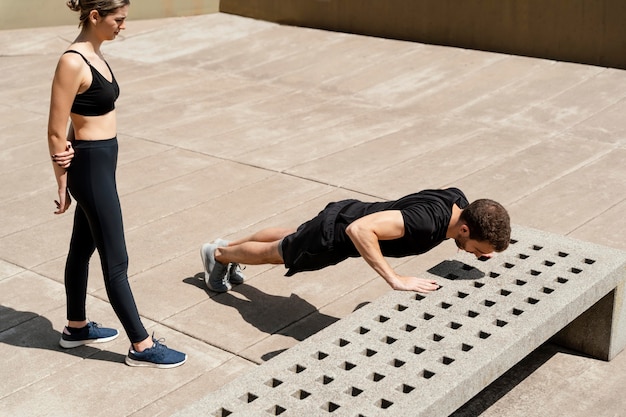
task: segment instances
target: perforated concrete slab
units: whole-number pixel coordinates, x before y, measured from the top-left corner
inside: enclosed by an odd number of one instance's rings
[[[403,292],[391,292],[334,324],[179,413],[178,417],[198,415],[223,416],[301,416],[305,415],[362,416],[447,416],[536,348],[624,282],[626,275],[626,253],[616,250],[526,228],[514,227],[512,244],[507,251],[488,261],[475,260],[465,256],[442,262],[428,271],[443,285],[440,290],[427,296]],[[625,324],[614,318],[611,333],[618,340],[623,340]],[[621,306],[614,306],[614,314],[619,315]]]

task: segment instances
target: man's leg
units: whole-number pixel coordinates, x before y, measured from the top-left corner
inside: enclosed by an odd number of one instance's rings
[[[279,245],[281,240],[295,231],[297,229],[289,228],[269,228],[260,231],[248,237],[231,242],[228,246],[215,248],[215,260],[223,264],[236,263],[252,265],[269,264],[280,264],[284,263],[283,259],[279,251]]]
[[[246,242],[236,245],[231,245],[227,247],[219,247],[215,249],[215,261],[226,265],[230,263],[237,263],[250,265],[273,264],[282,264],[283,260],[279,253],[278,247],[280,240],[270,242]]]
[[[214,243],[205,243],[201,249],[201,257],[203,261],[205,273],[205,281],[209,289],[218,292],[225,292],[231,289],[229,266],[239,269],[239,263],[252,265],[267,264],[280,264],[284,263],[279,250],[280,240],[297,230],[292,228],[267,228],[248,236],[225,245]],[[234,274],[240,278],[244,275],[239,271]],[[236,284],[244,281],[240,279]]]
[[[249,236],[229,242],[229,246],[233,246],[241,244],[247,242],[272,242],[280,240],[286,236],[295,232],[297,230],[294,228],[267,228],[257,232]]]

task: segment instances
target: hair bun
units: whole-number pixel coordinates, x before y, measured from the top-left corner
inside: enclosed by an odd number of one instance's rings
[[[81,9],[80,0],[68,0],[66,3],[66,4],[71,10],[76,11],[80,11]]]

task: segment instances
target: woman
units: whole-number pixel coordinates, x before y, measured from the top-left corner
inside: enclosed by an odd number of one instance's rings
[[[97,323],[87,321],[85,307],[89,259],[97,247],[100,256],[108,297],[132,344],[125,361],[129,366],[146,366],[169,368],[181,365],[186,361],[186,354],[169,348],[150,336],[141,322],[127,278],[128,261],[121,212],[115,179],[118,145],[117,141],[115,101],[119,94],[119,87],[111,70],[101,53],[100,47],[103,42],[113,40],[124,29],[130,0],[69,0],[66,6],[80,13],[80,34],[59,59],[52,85],[48,132],[48,141],[58,187],[57,214],[65,212],[71,204],[70,191],[77,204],[65,273],[68,324],[63,330],[60,345],[67,349],[90,343],[100,343],[115,339],[119,335],[116,329],[100,327]],[[71,123],[66,133],[68,119]]]

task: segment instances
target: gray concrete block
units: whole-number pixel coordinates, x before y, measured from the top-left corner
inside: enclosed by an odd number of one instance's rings
[[[590,355],[603,360],[612,360],[617,354],[621,352],[626,344],[626,302],[624,298],[625,285],[622,283],[562,330],[553,338],[553,342],[561,345]]]
[[[447,416],[539,346],[567,326],[559,337],[573,346],[608,360],[622,350],[626,343],[624,319],[624,282],[626,278],[626,252],[526,228],[514,227],[512,244],[507,251],[488,261],[472,259],[465,255],[442,262],[426,272],[442,284],[440,291],[427,295],[392,291],[325,329],[177,414],[181,416],[203,415],[218,416],[299,416],[303,415],[364,416],[384,415]]]

